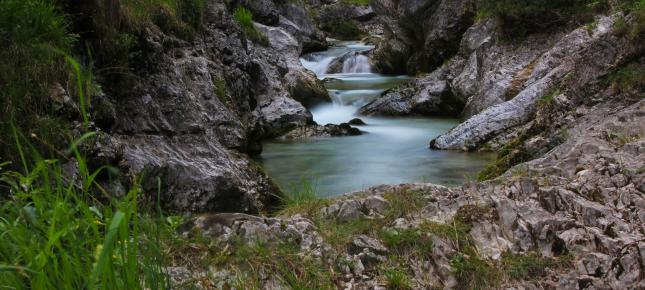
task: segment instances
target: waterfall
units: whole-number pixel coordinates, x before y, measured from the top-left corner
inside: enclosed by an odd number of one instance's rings
[[[371,73],[371,67],[369,63],[369,57],[359,54],[350,57],[344,61],[343,66],[343,73]]]
[[[301,58],[300,61],[305,68],[313,72],[318,76],[322,76],[326,74],[330,64],[337,57],[333,56],[311,56],[310,59]]]

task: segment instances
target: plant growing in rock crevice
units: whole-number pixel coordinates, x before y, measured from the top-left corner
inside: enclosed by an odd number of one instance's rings
[[[251,12],[246,7],[240,6],[234,10],[233,15],[234,18],[238,23],[241,27],[246,37],[251,40],[265,46],[269,44],[269,40],[264,34],[257,30],[253,23],[253,16]]]

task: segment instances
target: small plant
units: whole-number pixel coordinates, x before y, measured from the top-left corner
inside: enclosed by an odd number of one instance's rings
[[[372,0],[342,0],[344,4],[351,5],[364,6],[369,6]]]
[[[496,289],[500,283],[501,274],[498,269],[484,260],[480,259],[475,253],[467,253],[459,252],[451,261],[451,266],[458,282],[459,283],[456,289],[482,290],[487,289]]]
[[[387,283],[388,289],[399,290],[407,290],[412,289],[411,285],[410,278],[406,273],[400,270],[396,269],[387,269],[383,272]]]
[[[419,229],[411,228],[410,229],[398,230],[381,230],[380,238],[388,248],[390,250],[402,254],[410,252],[416,254],[414,255],[426,256],[432,253],[433,243],[429,236],[421,233]]]
[[[483,181],[495,178],[503,174],[514,165],[530,160],[531,155],[524,147],[524,142],[523,138],[518,137],[509,142],[500,149],[496,160],[484,168],[478,175],[478,180]]]
[[[545,95],[540,99],[537,102],[537,104],[538,108],[542,108],[547,107],[552,104],[553,101],[555,97],[556,96],[560,94],[560,91],[556,89]]]
[[[246,37],[253,41],[263,45],[268,45],[269,43],[268,39],[266,36],[256,29],[253,23],[253,16],[251,12],[246,7],[240,6],[234,10],[233,17],[240,25]]]
[[[613,72],[609,74],[608,78],[610,86],[614,92],[627,92],[641,88],[645,88],[645,71],[643,68],[643,62],[633,62],[628,64],[621,67]]]
[[[401,217],[405,217],[416,212],[425,206],[427,200],[424,192],[404,189],[400,191],[394,191],[386,193],[384,197],[391,203],[385,213],[386,218],[390,220]]]
[[[502,271],[508,280],[538,280],[547,274],[546,270],[550,268],[556,270],[565,268],[571,266],[571,260],[569,256],[565,256],[558,258],[552,258],[542,257],[537,253],[533,252],[522,255],[517,255],[507,252],[502,255],[501,265]]]

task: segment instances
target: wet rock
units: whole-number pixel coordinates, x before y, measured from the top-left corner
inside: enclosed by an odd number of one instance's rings
[[[282,139],[286,139],[290,140],[297,139],[303,139],[321,137],[331,137],[352,136],[356,136],[364,134],[359,129],[351,126],[347,123],[342,123],[339,125],[329,124],[322,126],[317,124],[299,127],[291,131],[280,137]]]
[[[355,125],[356,127],[356,125],[360,126],[367,125],[364,121],[358,118],[355,118],[351,120],[347,123],[350,125]]]

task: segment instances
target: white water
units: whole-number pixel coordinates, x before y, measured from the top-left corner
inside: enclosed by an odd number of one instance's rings
[[[459,122],[455,119],[437,118],[389,118],[357,116],[356,113],[360,107],[379,97],[383,91],[408,80],[408,76],[388,76],[372,73],[367,57],[359,53],[374,48],[357,42],[345,42],[326,51],[307,55],[301,59],[302,65],[313,71],[319,78],[324,80],[333,102],[310,108],[315,121],[320,124],[339,124],[358,117],[368,124],[358,128],[367,133],[360,136],[350,137],[321,138],[300,142],[283,142],[277,141],[266,143],[260,160],[268,173],[284,190],[294,190],[293,185],[300,183],[302,179],[312,180],[319,194],[323,196],[331,196],[380,184],[392,184],[408,182],[430,182],[447,185],[455,185],[463,182],[466,175],[472,176],[491,160],[492,156],[475,153],[463,153],[447,151],[433,151],[428,149],[428,142],[434,137],[448,130]],[[355,53],[355,58],[347,58],[341,74],[327,74],[327,69],[333,60],[348,53]]]
[[[371,73],[371,66],[369,62],[369,58],[365,55],[357,54],[359,55],[354,55],[345,60],[343,64],[343,68],[342,73]]]

